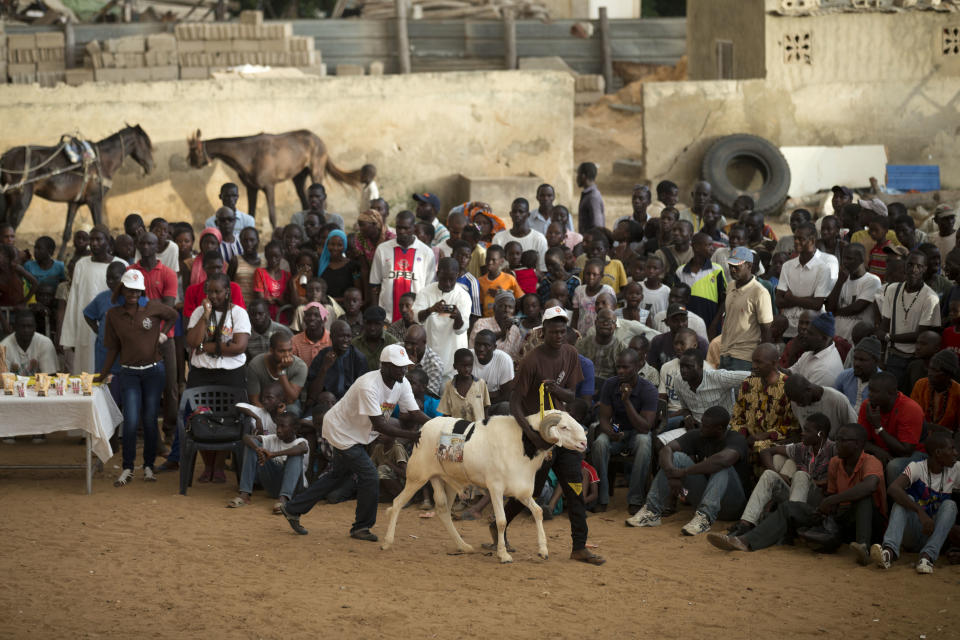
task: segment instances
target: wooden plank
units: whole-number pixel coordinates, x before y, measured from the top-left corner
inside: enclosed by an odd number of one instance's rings
[[[602,73],[608,92],[612,89],[613,70],[612,67],[612,49],[611,44],[609,20],[606,5],[599,7],[599,19],[601,51],[601,63]]]
[[[407,8],[406,0],[396,0],[396,12],[397,16],[396,25],[396,34],[399,68],[401,74],[408,74],[411,72],[410,43],[408,35]]]
[[[504,65],[507,70],[515,70],[517,67],[517,52],[516,23],[513,9],[510,7],[504,7],[503,12],[504,17],[503,22],[504,39],[503,37],[504,61]]]

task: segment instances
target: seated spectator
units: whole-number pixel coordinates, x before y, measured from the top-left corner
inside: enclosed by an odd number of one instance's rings
[[[318,302],[307,303],[304,315],[304,330],[292,337],[293,355],[298,357],[309,367],[317,353],[331,345],[331,338],[325,327],[327,310]]]
[[[246,353],[248,361],[259,355],[268,352],[271,338],[276,333],[283,333],[292,339],[292,332],[286,327],[270,318],[268,302],[262,299],[254,299],[248,309],[251,326],[251,330]]]
[[[803,351],[797,361],[789,370],[793,374],[800,374],[815,384],[832,385],[843,370],[843,361],[833,341],[835,323],[832,314],[826,312],[815,316],[801,339]]]
[[[292,338],[282,333],[276,333],[271,338],[269,351],[252,359],[247,366],[247,386],[248,396],[252,404],[261,406],[259,395],[262,389],[273,382],[278,382],[283,390],[283,402],[287,410],[299,417],[301,411],[299,395],[307,379],[308,368],[302,359],[293,354]]]
[[[700,426],[671,441],[661,449],[659,456],[660,470],[656,475],[644,506],[626,521],[629,526],[640,527],[659,526],[669,494],[679,495],[686,489],[686,501],[696,508],[695,516],[681,529],[684,534],[692,536],[707,532],[717,518],[727,520],[736,518],[746,505],[746,493],[750,485],[750,468],[747,461],[748,453],[745,439],[740,433],[729,429],[729,414],[722,406],[712,406],[703,414]]]
[[[667,306],[655,312],[651,311],[647,324],[660,333],[665,333],[670,329],[666,322],[667,310],[670,305],[677,304],[688,308],[687,326],[691,329],[707,343],[707,329],[706,324],[700,316],[689,310],[688,303],[690,299],[691,290],[688,284],[680,283],[669,289],[668,302]]]
[[[288,303],[287,285],[291,277],[291,273],[281,267],[281,261],[283,257],[281,245],[274,241],[270,241],[266,246],[264,252],[266,263],[265,267],[260,267],[255,270],[253,286],[254,296],[264,299],[268,302],[271,316],[274,320],[284,321],[279,315],[279,309]]]
[[[674,343],[677,332],[682,329],[688,328],[688,311],[686,307],[680,304],[672,303],[666,314],[665,321],[668,331],[652,339],[647,361],[653,367],[659,369],[668,361],[674,359],[677,355],[674,349]],[[705,339],[697,334],[697,349],[702,357],[706,356],[708,345]]]
[[[901,381],[899,389],[906,394],[911,394],[917,382],[922,378],[927,377],[932,357],[941,350],[941,337],[939,333],[934,331],[923,331],[917,337],[914,355],[907,368],[905,377]]]
[[[909,550],[918,550],[920,554],[915,570],[920,574],[932,574],[941,550],[956,522],[958,509],[952,493],[960,486],[960,467],[954,442],[948,434],[936,433],[927,438],[926,445],[929,456],[926,460],[911,462],[889,486],[889,495],[893,502],[888,525],[884,534],[882,545],[874,544],[870,549],[870,556],[881,569],[888,569],[900,555],[901,544]]]
[[[493,309],[493,316],[481,318],[474,323],[470,336],[470,347],[474,346],[476,337],[479,332],[485,330],[492,330],[497,336],[497,348],[507,353],[513,360],[518,360],[520,356],[520,349],[523,342],[523,334],[517,324],[515,318],[516,299],[511,291],[501,291],[496,296],[496,300]]]
[[[927,376],[918,380],[912,391],[911,398],[924,410],[924,422],[923,427],[926,432],[946,430],[952,433],[957,431],[958,423],[960,423],[960,384],[956,380],[960,372],[957,354],[947,348],[934,355],[931,359]]]
[[[355,337],[352,343],[364,356],[369,364],[379,362],[380,353],[385,347],[398,342],[395,338],[384,332],[386,313],[382,307],[376,306],[371,306],[363,311],[363,330],[360,336]]]
[[[625,306],[616,310],[616,315],[620,318],[638,322],[645,324],[649,315],[649,310],[643,306],[643,288],[639,283],[633,282],[629,282],[623,289],[623,294]]]
[[[513,361],[508,354],[496,348],[496,334],[488,329],[478,333],[474,341],[474,364],[472,373],[476,377],[485,381],[490,395],[491,406],[495,406],[502,403],[509,403],[510,396],[513,387],[514,371]],[[500,408],[508,411],[508,406]]]
[[[838,377],[833,387],[845,395],[854,411],[859,412],[861,405],[869,396],[869,381],[873,374],[880,371],[879,365],[881,361],[882,346],[879,340],[874,336],[870,335],[860,340],[852,351],[853,361],[853,367],[843,371]]]
[[[827,473],[830,459],[836,455],[836,444],[829,438],[830,422],[824,414],[816,413],[810,416],[802,429],[800,442],[795,443],[775,445],[760,451],[760,459],[764,468],[741,516],[740,520],[726,533],[730,536],[741,536],[757,526],[769,502],[780,505],[789,501],[816,505],[820,503],[827,484]]]
[[[608,293],[615,296],[614,289],[602,282],[604,264],[601,259],[591,259],[587,263],[583,273],[583,284],[577,288],[572,299],[573,311],[572,325],[582,334],[592,328],[596,319],[596,299],[602,293]]]
[[[897,390],[897,380],[891,372],[885,371],[874,374],[869,383],[869,400],[862,404],[857,421],[866,429],[868,439],[865,450],[880,460],[885,466],[887,477],[891,482],[900,475],[907,464],[927,458],[920,443],[924,418],[923,409],[913,400]]]
[[[33,312],[27,309],[18,309],[14,315],[13,332],[0,342],[0,346],[5,350],[7,367],[8,371],[23,376],[32,376],[38,373],[44,373],[55,374],[58,369],[58,363],[55,345],[51,339],[41,334],[36,332],[36,322]]]
[[[474,360],[473,353],[467,349],[459,349],[455,352],[453,365],[456,372],[452,379],[446,383],[437,410],[440,414],[473,422],[485,421],[491,401],[485,381],[473,376]]]
[[[679,387],[682,383],[679,366],[679,358],[674,358],[663,365],[659,371],[660,381],[658,387],[659,397],[667,402],[667,410],[668,428],[675,428],[682,422],[685,416],[680,403]],[[697,336],[690,328],[683,328],[678,331],[674,338],[674,348],[677,353],[683,353],[688,350],[697,348]]]
[[[636,335],[631,338],[628,344],[630,348],[636,351],[641,361],[642,365],[638,375],[658,388],[660,385],[660,373],[649,364],[646,360],[650,345],[650,341],[645,335]],[[690,348],[696,348],[695,346]]]
[[[452,257],[457,261],[458,267],[458,271],[457,284],[467,292],[470,297],[471,303],[470,319],[471,321],[482,316],[482,309],[480,295],[479,281],[468,269],[472,253],[472,249],[469,243],[463,240],[457,240],[453,242]]]
[[[645,503],[646,485],[652,461],[652,434],[655,429],[658,401],[656,387],[638,376],[641,360],[634,350],[628,348],[620,353],[616,359],[616,376],[609,377],[602,385],[597,406],[599,418],[598,434],[591,450],[591,459],[599,477],[599,497],[594,511],[605,512],[610,499],[608,469],[611,455],[632,456],[627,503],[632,515]]]
[[[940,324],[939,299],[930,287],[922,282],[926,267],[926,256],[919,252],[912,252],[907,259],[905,281],[901,284],[890,286],[885,289],[881,316],[880,331],[888,336],[886,370],[892,373],[899,383],[905,379],[907,367],[915,356],[917,336],[923,331],[938,331]]]
[[[747,440],[747,445],[752,448],[756,442],[768,441],[791,440],[796,438],[799,427],[784,389],[786,376],[778,370],[776,365],[778,354],[775,347],[768,343],[762,343],[755,348],[752,355],[752,369],[749,376],[741,383],[739,393],[733,407],[731,422],[731,428],[740,432]]]
[[[307,305],[313,302],[321,304],[327,312],[324,321],[326,331],[329,332],[333,322],[345,313],[335,299],[326,296],[326,282],[321,278],[312,277],[308,280],[304,290],[304,294],[295,310],[289,326],[291,331],[301,331],[303,327],[303,315]]]
[[[426,330],[420,325],[413,325],[408,330],[404,338],[403,344],[407,351],[408,356],[418,368],[422,369],[427,376],[428,380],[426,389],[431,394],[439,398],[443,388],[445,366],[439,355],[427,345]]]
[[[631,320],[616,316],[617,309],[617,299],[613,294],[607,293],[601,293],[596,300],[596,309],[597,313],[603,310],[608,310],[614,313],[615,316],[616,326],[614,334],[617,340],[626,345],[634,336],[643,335],[652,339],[660,333],[641,322],[635,320]],[[581,336],[586,338],[594,336],[596,332],[596,327],[593,327]]]
[[[335,321],[330,329],[331,346],[321,350],[314,358],[307,373],[308,401],[312,404],[319,402],[320,394],[325,391],[332,393],[336,399],[342,398],[353,383],[368,370],[368,363],[365,356],[352,344],[352,333],[349,326],[345,321]]]
[[[594,363],[596,384],[602,388],[605,380],[612,377],[618,369],[617,360],[620,353],[626,348],[625,344],[614,336],[617,319],[612,310],[605,309],[598,312],[594,335],[580,338],[577,342],[576,347],[578,352],[586,357]]]
[[[296,436],[298,419],[295,414],[288,412],[280,413],[277,419],[277,433],[264,435],[244,435],[244,442],[247,447],[244,454],[238,495],[228,503],[228,507],[242,507],[250,504],[255,480],[261,485],[268,496],[279,498],[273,509],[274,514],[281,514],[280,507],[291,499],[298,488],[306,487],[305,462],[309,449],[307,441]]]
[[[830,423],[830,429],[828,435],[835,440],[837,431],[842,425],[851,423],[856,421],[856,414],[844,395],[836,389],[826,386],[821,386],[810,382],[802,374],[795,374],[788,377],[784,385],[784,390],[791,403],[791,409],[799,425],[806,424],[812,414],[819,413],[826,415]]]
[[[747,371],[730,371],[705,368],[703,359],[698,350],[692,349],[682,353],[679,358],[679,369],[682,382],[677,387],[682,413],[686,415],[685,424],[687,429],[696,428],[709,407],[723,407],[727,416],[724,420],[724,429],[729,425],[729,412],[733,409],[735,391],[751,373]]]
[[[385,332],[398,340],[398,342],[402,342],[407,330],[412,326],[419,323],[416,320],[416,315],[413,310],[416,294],[408,292],[401,295],[399,305],[400,318],[399,318],[385,328]]]
[[[273,382],[262,388],[259,396],[260,405],[245,403],[239,403],[235,405],[238,411],[248,416],[254,423],[253,434],[258,435],[268,435],[277,433],[277,423],[278,415],[285,411],[284,392],[282,385],[278,382]]]
[[[788,501],[762,519],[755,528],[741,535],[708,535],[708,541],[723,550],[756,551],[793,538],[796,533],[817,544],[821,552],[833,552],[844,540],[853,540],[850,546],[855,552],[861,565],[866,563],[868,546],[886,511],[886,500],[881,463],[863,450],[866,434],[858,424],[849,424],[840,428],[836,443],[837,455],[830,460],[827,472],[827,496],[815,507],[801,501]],[[829,516],[836,525],[836,531],[826,531],[814,525]]]

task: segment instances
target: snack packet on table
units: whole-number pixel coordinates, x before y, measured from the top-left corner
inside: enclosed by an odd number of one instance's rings
[[[37,373],[35,377],[35,389],[38,396],[47,396],[49,389],[51,380],[49,374],[41,373]]]
[[[2,378],[4,394],[7,395],[14,395],[14,389],[17,378],[16,373],[3,373]]]
[[[83,372],[80,377],[81,385],[83,395],[88,396],[92,395],[93,387],[94,374]]]

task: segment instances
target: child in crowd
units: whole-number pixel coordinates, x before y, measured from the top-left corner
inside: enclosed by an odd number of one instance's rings
[[[360,290],[355,287],[351,287],[344,292],[343,305],[343,314],[338,318],[347,322],[350,326],[354,337],[361,335],[363,328],[362,295]]]
[[[310,452],[306,439],[296,437],[298,423],[298,419],[293,413],[281,412],[276,418],[277,423],[276,434],[246,434],[243,439],[246,446],[243,457],[239,494],[226,505],[232,508],[242,507],[250,504],[255,479],[263,487],[268,496],[278,498],[273,507],[273,513],[278,516],[282,513],[281,508],[294,494],[297,489],[306,486],[305,463]]]
[[[303,330],[303,317],[306,305],[312,302],[317,302],[323,305],[327,311],[325,323],[325,329],[329,331],[334,321],[344,314],[344,310],[337,302],[326,295],[326,282],[321,278],[313,277],[307,283],[304,297],[301,304],[295,310],[293,319],[290,324],[290,329],[295,332]]]
[[[64,262],[52,259],[56,248],[55,240],[48,236],[41,236],[34,244],[34,259],[28,261],[23,265],[25,270],[35,277],[39,284],[49,284],[55,287],[61,282],[67,279]]]
[[[522,267],[521,261],[523,249],[519,242],[515,241],[509,241],[504,246],[504,250],[507,266],[504,271],[516,277],[516,271]]]
[[[544,302],[544,308],[552,306],[549,301],[553,300],[560,306],[567,311],[569,315],[572,315],[571,309],[573,296],[570,292],[568,283],[558,280],[552,283],[548,292],[547,298]],[[578,283],[574,289],[574,293],[581,285],[579,279],[576,279]]]
[[[380,198],[379,188],[376,182],[377,170],[374,164],[366,164],[361,167],[360,181],[362,186],[358,207],[361,212],[370,209],[372,201]]]
[[[650,312],[648,308],[642,306],[644,298],[643,286],[635,282],[630,282],[623,290],[623,295],[625,302],[625,306],[616,310],[617,316],[624,319],[637,321],[645,324]]]
[[[74,250],[72,255],[66,266],[69,273],[72,273],[72,268],[80,258],[90,255],[89,244],[89,235],[87,231],[83,230],[77,230],[73,236],[73,244]]]
[[[478,280],[480,288],[480,295],[483,317],[492,317],[495,297],[498,292],[502,290],[512,292],[517,299],[525,294],[513,276],[502,271],[504,256],[504,248],[494,244],[486,248],[486,272]]]
[[[545,254],[545,264],[547,271],[538,279],[537,293],[542,302],[552,296],[553,283],[563,283],[567,289],[566,299],[571,299],[576,289],[581,283],[580,279],[567,272],[564,263],[564,250],[559,247],[550,247]]]
[[[228,266],[228,276],[240,286],[245,301],[254,300],[254,282],[256,270],[264,265],[263,258],[260,254],[259,247],[259,233],[255,227],[247,227],[240,232],[239,237],[242,251],[232,257]],[[192,246],[192,231],[191,233],[191,248]]]
[[[171,228],[166,219],[160,217],[156,217],[150,221],[150,230],[157,238],[158,243],[157,258],[160,262],[175,272],[179,272],[179,250],[175,242],[171,241],[172,234]]]
[[[944,329],[941,335],[942,343],[943,348],[952,350],[960,356],[960,299],[954,299],[949,301],[949,326]]]
[[[584,239],[582,235],[572,230],[572,226],[570,222],[570,212],[564,205],[555,205],[551,212],[551,216],[552,220],[560,225],[562,229],[566,230],[564,238],[564,242],[565,246],[572,250],[578,245],[582,243]]]
[[[535,294],[530,293],[523,296],[520,301],[520,306],[522,317],[518,325],[524,338],[529,332],[538,327],[541,326],[543,307],[539,297]]]
[[[438,408],[439,402],[438,398],[429,393],[428,388],[429,381],[426,373],[422,368],[418,367],[407,371],[406,376],[417,404],[426,415],[431,418],[443,415]],[[399,406],[395,407],[391,416],[395,418],[400,418]]]
[[[650,316],[654,316],[661,311],[666,312],[669,302],[670,287],[663,283],[663,277],[664,265],[662,259],[655,255],[648,257],[644,264],[644,279],[640,282],[643,294],[644,306]]]
[[[471,256],[466,270],[478,279],[486,270],[486,246],[480,241],[481,237],[479,229],[473,224],[467,224],[461,234],[461,239],[470,245]]]
[[[529,294],[535,294],[538,286],[538,278],[537,269],[538,255],[536,251],[532,250],[528,250],[521,253],[521,266],[513,271],[515,277],[523,292]]]
[[[480,298],[480,288],[478,279],[469,271],[469,264],[471,259],[472,251],[470,244],[463,240],[457,240],[452,243],[452,257],[458,262],[458,274],[457,283],[470,295],[471,301],[471,313],[472,319],[476,319],[482,315],[482,310]]]
[[[887,282],[888,255],[885,249],[890,246],[893,241],[889,240],[887,236],[890,226],[890,221],[887,216],[880,214],[875,214],[871,219],[868,225],[870,237],[875,243],[869,253],[867,261],[867,271],[879,277],[882,282]]]
[[[113,252],[115,256],[123,260],[129,264],[133,264],[136,260],[137,253],[134,238],[127,234],[119,234],[114,240],[114,248]]]
[[[433,246],[433,242],[436,232],[436,230],[432,223],[422,221],[418,221],[415,225],[415,235],[419,240],[429,247],[431,247],[434,254],[435,263],[439,261],[442,256],[440,250],[439,246]]]
[[[280,307],[287,303],[287,293],[286,289],[291,276],[289,271],[282,269],[281,264],[283,256],[280,244],[272,240],[266,247],[264,252],[267,266],[256,269],[254,277],[254,296],[266,300],[269,304],[270,318],[287,324],[288,320],[279,318]]]
[[[596,317],[596,298],[601,293],[606,292],[616,296],[614,290],[608,285],[603,283],[603,272],[604,264],[602,259],[590,259],[586,264],[584,272],[584,283],[577,288],[572,299],[573,311],[573,318],[572,323],[581,334],[585,334],[588,330],[594,326]]]
[[[57,286],[47,283],[45,284],[41,283],[35,291],[35,297],[33,302],[29,307],[34,313],[36,324],[36,331],[51,338],[55,344],[59,344],[59,337],[57,333],[56,314],[56,302],[55,295]]]
[[[317,274],[317,260],[316,253],[304,250],[295,258],[293,270],[287,284],[287,295],[289,303],[295,307],[305,304],[306,287],[310,279]],[[329,283],[327,278],[322,278],[327,285],[327,291],[329,291]]]
[[[458,349],[454,355],[454,369],[456,373],[452,379],[446,383],[437,411],[442,414],[472,422],[483,421],[487,416],[487,410],[490,404],[490,398],[486,383],[483,379],[477,379],[472,375],[474,360],[473,353],[468,349]]]

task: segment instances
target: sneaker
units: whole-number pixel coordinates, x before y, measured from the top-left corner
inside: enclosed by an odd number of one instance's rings
[[[711,526],[711,522],[708,517],[708,516],[699,511],[697,511],[692,519],[682,528],[682,532],[684,535],[693,536],[701,534],[710,530]]]
[[[144,480],[148,482],[156,482],[157,478],[152,467],[146,466],[144,468]]]
[[[133,476],[133,469],[124,469],[120,475],[114,483],[114,487],[119,487],[123,486],[127,484],[132,480]]]
[[[881,546],[880,544],[873,544],[870,549],[870,557],[880,569],[890,569],[892,562],[892,554],[890,550]]]
[[[350,532],[350,537],[356,539],[365,541],[376,542],[379,538],[368,529],[360,529]]]
[[[917,574],[932,574],[934,571],[934,565],[929,558],[921,557],[915,567]]]
[[[849,546],[855,553],[858,564],[865,566],[869,564],[870,556],[870,551],[865,543],[852,542]]]
[[[636,527],[653,527],[661,525],[661,516],[653,512],[644,506],[635,514],[626,520],[625,522],[627,526]]]
[[[713,533],[707,533],[707,540],[714,546],[720,549],[728,551],[739,551],[748,552],[749,548],[740,537],[725,534]]]

